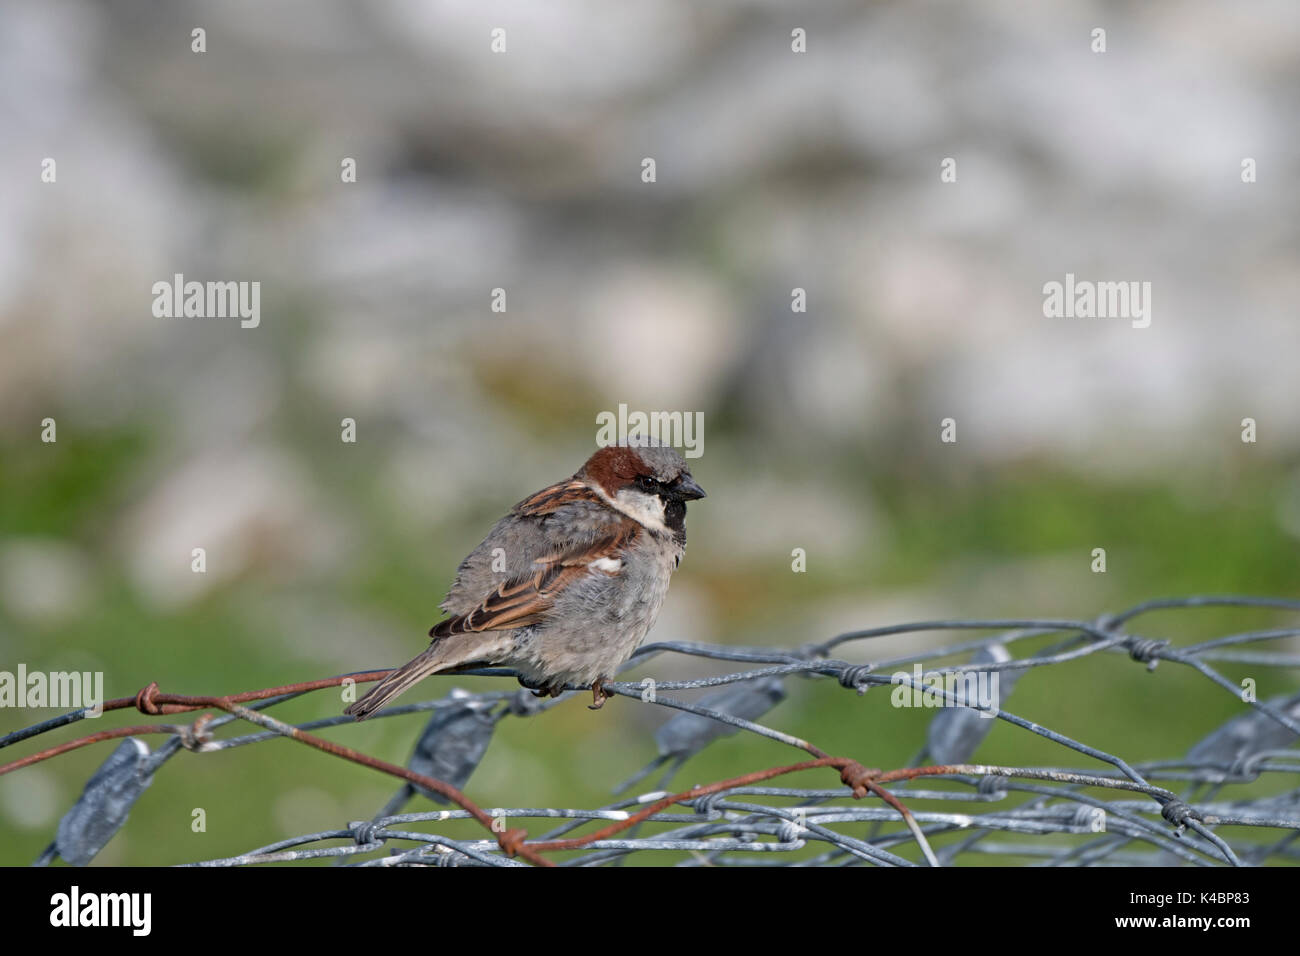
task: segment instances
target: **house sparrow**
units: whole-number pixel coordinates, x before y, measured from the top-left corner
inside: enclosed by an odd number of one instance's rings
[[[411,686],[430,674],[488,666],[512,667],[539,696],[558,696],[568,684],[590,685],[596,710],[609,695],[602,686],[633,653],[654,623],[674,572],[684,554],[686,501],[706,497],[679,454],[670,447],[635,440],[599,449],[572,478],[546,488],[519,502],[462,563],[441,609],[451,616],[431,628],[432,643],[427,650],[386,677],[344,712],[361,721]]]

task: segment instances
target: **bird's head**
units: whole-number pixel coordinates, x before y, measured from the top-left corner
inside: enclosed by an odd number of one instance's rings
[[[630,439],[627,444],[602,447],[591,457],[577,474],[588,486],[602,494],[613,506],[648,528],[680,531],[683,527],[687,501],[704,498],[706,493],[696,482],[681,455],[670,446]]]

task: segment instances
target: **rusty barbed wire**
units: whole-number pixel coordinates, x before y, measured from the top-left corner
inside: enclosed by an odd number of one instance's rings
[[[151,717],[203,711],[192,723],[135,725],[82,736],[0,765],[0,776],[108,739],[122,740],[60,823],[56,838],[36,862],[87,863],[111,839],[163,764],[182,752],[209,753],[283,737],[396,778],[402,787],[372,819],[282,840],[235,856],[186,865],[231,866],[324,859],[352,865],[591,866],[656,855],[676,865],[946,865],[961,861],[1020,857],[1035,865],[1256,865],[1300,860],[1300,787],[1284,778],[1300,774],[1300,693],[1261,701],[1249,699],[1209,662],[1272,668],[1300,668],[1300,653],[1250,650],[1250,645],[1300,637],[1300,626],[1243,631],[1185,645],[1132,632],[1128,623],[1150,612],[1212,607],[1300,612],[1300,600],[1229,595],[1160,599],[1090,621],[1059,619],[926,621],[861,630],[791,649],[660,642],[643,646],[626,666],[628,670],[666,653],[746,665],[751,669],[687,680],[611,682],[609,692],[677,712],[655,735],[660,756],[614,791],[620,793],[666,763],[658,788],[595,808],[507,808],[484,810],[463,792],[503,718],[535,719],[585,687],[543,702],[526,691],[451,692],[447,697],[385,709],[378,720],[429,712],[408,767],[399,767],[309,732],[354,722],[341,714],[290,725],[263,711],[315,690],[382,679],[388,670],[368,671],[222,696],[166,694],[152,681],[134,695],[105,702],[104,711],[132,708]],[[1248,708],[1176,758],[1134,763],[999,707],[1028,670],[1064,667],[1099,654],[1122,655],[1154,672],[1160,662],[1187,667]],[[936,709],[919,755],[944,761],[880,771],[757,721],[786,696],[785,681],[795,677],[864,694],[877,685],[903,685],[950,705]],[[671,792],[668,783],[689,757],[739,731],[759,735],[805,752],[813,758]],[[1102,769],[1010,766],[970,762],[994,722],[989,715],[1103,765]],[[993,633],[890,658],[853,662],[829,656],[838,648],[893,634],[984,630]],[[1001,699],[989,707],[949,690],[947,679],[1006,674]],[[84,710],[70,712],[0,737],[0,750],[85,719]],[[839,772],[839,789],[764,785],[785,776],[828,770]],[[473,819],[488,832],[483,839],[455,839],[436,832],[437,823]],[[457,807],[430,812],[398,813],[416,794]],[[959,655],[971,660],[907,675],[897,669]],[[1017,658],[1015,644],[1056,635],[1055,643]],[[237,721],[257,725],[257,732],[218,739],[216,732]],[[560,821],[532,840],[521,821]],[[151,753],[140,737],[164,733],[168,739]],[[508,669],[483,668],[465,674],[515,677]],[[666,694],[704,689],[710,692],[690,702]],[[1250,791],[1235,800],[1222,799],[1223,789],[1241,786]],[[1267,794],[1249,785],[1268,779]],[[1187,786],[1182,794],[1160,783]],[[1218,829],[1232,828],[1231,843]]]

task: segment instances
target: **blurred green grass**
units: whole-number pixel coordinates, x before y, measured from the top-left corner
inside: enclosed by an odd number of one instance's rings
[[[1087,618],[1153,597],[1201,592],[1295,595],[1295,542],[1280,530],[1275,516],[1286,470],[1242,469],[1198,496],[1151,481],[1101,481],[1026,461],[1013,468],[969,471],[958,484],[883,473],[869,485],[875,507],[888,516],[890,548],[885,558],[868,552],[817,575],[792,575],[785,554],[759,567],[695,563],[683,569],[716,603],[720,642],[795,644],[831,636],[797,631],[802,608],[833,596],[887,597],[892,591],[952,585],[968,616],[1040,613]],[[238,580],[174,612],[151,609],[135,594],[109,541],[111,519],[131,496],[152,449],[146,430],[121,430],[40,447],[9,445],[0,449],[0,536],[51,536],[76,543],[95,561],[93,610],[74,619],[36,625],[0,607],[5,662],[46,671],[109,663],[108,697],[129,695],[153,678],[170,691],[213,694],[314,678],[310,647],[289,648],[252,609],[274,582]],[[369,817],[396,788],[381,776],[283,740],[209,755],[180,754],[164,767],[122,831],[97,860],[102,863],[166,864],[235,854],[272,841]],[[1153,674],[1119,654],[1026,674],[1009,702],[1011,711],[1133,761],[1175,756],[1241,708],[1239,703],[1187,669],[1165,664]],[[638,713],[635,701],[617,700],[597,716],[575,700],[535,720],[506,719],[467,791],[482,806],[595,806],[609,801],[609,787],[655,756],[649,731],[668,715]],[[346,581],[334,582],[334,598],[409,626],[411,651],[418,649],[459,556],[449,544],[434,549],[393,514],[363,468],[334,476],[365,530]],[[931,712],[893,709],[883,690],[858,697],[828,681],[796,681],[767,722],[873,766],[901,766],[918,752]],[[0,778],[0,864],[27,864],[49,843],[55,824],[113,745],[106,743]],[[1029,594],[961,589],[961,579],[997,574],[1008,564],[1072,555],[1081,562],[1098,542],[1107,546],[1110,569],[1101,590]],[[725,738],[686,764],[675,783],[686,786],[799,759],[788,747],[748,735]],[[1207,609],[1143,617],[1140,632],[1178,642],[1281,623],[1286,617],[1267,611]],[[1085,759],[1000,721],[978,753],[981,760],[1008,764],[1087,766]],[[326,731],[325,736],[402,764],[425,719],[415,715]],[[303,720],[338,712],[337,695],[321,692],[276,709],[282,719]],[[32,827],[17,824],[7,808],[26,799],[48,802],[48,822]],[[77,734],[139,720],[123,712],[42,738],[43,747]],[[1260,671],[1260,697],[1295,689],[1291,673]],[[8,732],[56,712],[0,710],[0,732]],[[453,684],[474,690],[503,688],[500,680],[458,677]],[[478,836],[473,824],[449,823],[448,836]],[[207,814],[206,833],[190,830],[195,807]],[[830,786],[830,775],[790,781],[791,785]],[[441,696],[451,680],[425,684],[423,696]],[[487,525],[493,515],[461,515],[464,526]],[[33,751],[31,741],[3,753],[6,761]],[[1223,667],[1232,680],[1247,675],[1243,667]],[[700,661],[700,673],[729,670]],[[862,627],[899,622],[863,619]]]

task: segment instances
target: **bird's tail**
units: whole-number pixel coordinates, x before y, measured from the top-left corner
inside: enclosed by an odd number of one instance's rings
[[[496,643],[491,640],[495,635],[490,632],[470,632],[438,639],[429,648],[413,659],[395,670],[377,684],[365,696],[346,707],[343,713],[361,721],[372,715],[410,687],[429,675],[478,663],[490,663],[497,654],[505,649],[508,643],[505,632],[501,632]]]

